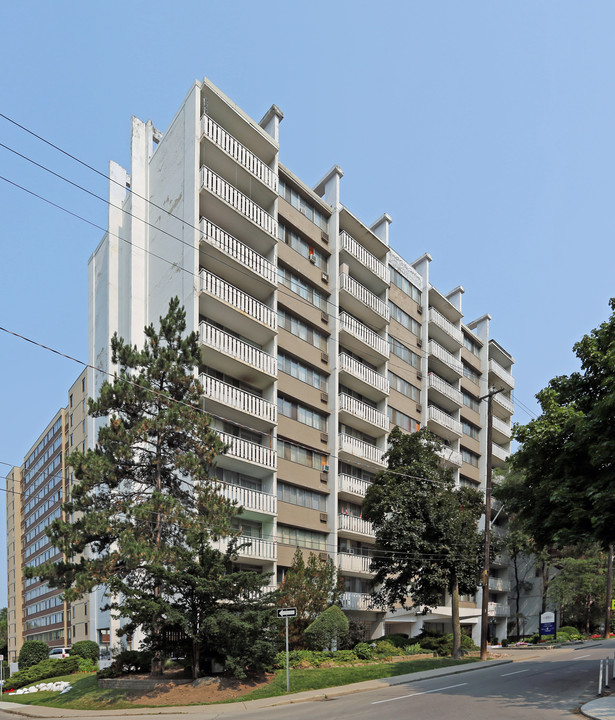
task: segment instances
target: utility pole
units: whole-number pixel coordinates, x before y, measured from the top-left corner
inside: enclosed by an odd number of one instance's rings
[[[492,407],[493,397],[504,389],[496,389],[492,387],[487,395],[483,396],[479,400],[487,400],[488,406],[487,429],[487,458],[485,504],[485,545],[484,564],[481,583],[482,587],[481,632],[480,657],[481,661],[487,660],[488,626],[488,611],[490,556],[491,534],[491,502],[492,480],[492,429],[493,411]]]
[[[613,544],[610,544],[608,554],[607,586],[606,592],[607,598],[604,634],[605,639],[609,638],[612,603],[612,592],[613,570],[613,550],[614,552]],[[615,671],[615,665],[614,667],[614,673]]]

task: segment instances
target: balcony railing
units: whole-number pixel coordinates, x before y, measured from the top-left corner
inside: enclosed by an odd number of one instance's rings
[[[266,353],[218,328],[206,322],[200,322],[201,343],[223,354],[271,376],[275,376],[277,372],[277,358]]]
[[[504,396],[500,393],[493,396],[494,402],[504,408],[508,412],[512,415],[514,412],[514,404],[512,400]]]
[[[214,194],[271,236],[277,237],[277,220],[229,183],[216,174],[210,168],[203,166],[201,170],[201,186]]]
[[[463,401],[463,397],[461,391],[457,389],[443,379],[432,373],[429,373],[429,387],[439,391],[441,393],[458,404],[458,405],[462,405]]]
[[[504,422],[495,416],[492,417],[493,422],[492,427],[501,433],[510,438],[512,430],[510,425]]]
[[[461,422],[441,410],[440,409],[430,405],[428,409],[428,419],[445,427],[458,435],[462,435],[462,429]]]
[[[510,607],[506,604],[501,603],[489,602],[488,605],[488,616],[493,617],[509,617],[510,613]]]
[[[451,448],[444,446],[438,453],[442,458],[450,464],[458,467],[462,467],[462,457],[461,452]]]
[[[277,451],[266,447],[223,432],[217,431],[220,438],[229,448],[226,455],[273,469],[277,468]]]
[[[340,274],[340,290],[344,290],[358,300],[364,305],[383,318],[388,321],[390,314],[387,304],[379,298],[373,293],[360,283],[345,273]]]
[[[341,249],[345,250],[373,273],[383,280],[387,285],[389,282],[389,271],[388,267],[373,255],[351,236],[343,230],[340,235],[341,245]]]
[[[371,484],[370,482],[347,474],[338,474],[338,488],[340,492],[343,492],[364,497]]]
[[[273,330],[277,330],[277,315],[272,309],[248,294],[208,271],[203,269],[200,273],[201,285],[201,291],[213,296],[237,309],[241,313],[250,317]]]
[[[342,594],[341,601],[342,610],[367,610],[371,609],[371,595],[367,593],[359,593],[347,592]]]
[[[432,322],[443,330],[461,346],[463,343],[463,335],[462,331],[446,318],[434,307],[429,307],[429,321]]]
[[[362,323],[346,313],[340,312],[340,329],[344,330],[358,339],[380,354],[387,358],[389,357],[389,346],[387,340],[377,334]]]
[[[389,423],[388,416],[365,403],[345,394],[339,394],[339,410],[348,412],[354,416],[363,420],[383,430],[388,430]]]
[[[248,557],[272,561],[277,560],[277,543],[259,538],[241,536],[237,538],[239,546],[247,542],[251,544],[238,550],[238,555],[244,557]],[[222,552],[225,552],[230,541],[230,537],[223,537],[212,543],[213,546]]]
[[[510,580],[507,579],[490,577],[489,580],[489,590],[497,592],[509,592],[511,588]]]
[[[366,574],[370,574],[370,568],[371,558],[364,556],[347,553],[338,553],[338,569],[343,572],[350,572]]]
[[[514,388],[514,378],[512,374],[503,368],[500,364],[493,360],[489,360],[489,371],[492,372],[508,386],[512,389]]]
[[[371,523],[359,517],[348,514],[338,514],[338,531],[346,531],[365,535],[374,536],[375,534],[373,527]]]
[[[389,382],[386,377],[378,373],[359,361],[342,352],[339,357],[340,365],[340,371],[344,371],[367,384],[386,394],[389,394]]]
[[[492,443],[492,452],[493,456],[501,460],[502,461],[506,461],[510,454],[510,450],[506,450],[496,443]]]
[[[339,449],[346,452],[369,461],[380,466],[384,467],[385,463],[382,459],[384,450],[346,434],[342,433],[339,436]]]
[[[202,236],[202,240],[219,249],[226,255],[263,278],[273,284],[277,284],[277,272],[276,267],[263,256],[246,245],[205,218],[201,218],[200,228]]]
[[[463,374],[463,367],[461,361],[433,340],[429,340],[429,353],[440,360],[454,371],[460,376]]]
[[[202,373],[199,378],[204,390],[205,396],[224,405],[238,409],[252,416],[273,424],[277,424],[277,406],[256,395],[242,390],[208,375]]]
[[[267,165],[235,138],[214,121],[210,116],[203,115],[201,119],[202,133],[234,159],[238,163],[271,189],[277,193],[278,180],[277,176]]]
[[[227,499],[236,503],[244,509],[270,514],[276,514],[277,510],[277,497],[270,494],[227,483],[216,483],[216,488],[221,495]]]

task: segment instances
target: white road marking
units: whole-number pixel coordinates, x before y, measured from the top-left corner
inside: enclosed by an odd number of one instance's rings
[[[585,654],[587,655],[580,656],[576,656],[575,659],[579,659],[587,657],[588,657],[592,656],[589,654]]]
[[[427,694],[434,693],[449,689],[463,686],[468,684],[466,683],[459,684],[427,691],[406,695],[384,700],[372,702],[372,704],[379,704],[389,702],[396,700]]]
[[[526,670],[521,670],[513,672],[502,674],[501,677],[503,677],[517,674],[522,673],[528,672],[530,670],[528,669],[524,669]]]

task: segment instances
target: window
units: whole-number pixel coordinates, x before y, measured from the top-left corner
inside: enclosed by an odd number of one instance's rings
[[[409,398],[417,402],[420,400],[420,389],[410,383],[389,370],[388,373],[390,388],[399,392]]]
[[[320,470],[324,467],[328,465],[328,455],[322,453],[318,451],[283,439],[278,436],[277,445],[277,450],[279,458]]]
[[[278,394],[278,410],[279,414],[297,421],[321,431],[326,431],[327,427],[327,417],[321,413],[301,404],[297,403],[290,399]]]
[[[338,463],[338,473],[347,475],[370,482],[374,479],[375,475],[359,467],[354,466],[340,460]]]
[[[476,412],[480,412],[480,404],[479,400],[470,394],[462,390],[463,401],[464,405],[468,407]]]
[[[344,354],[369,368],[377,373],[377,367],[369,362],[359,355],[348,349],[340,345],[340,355]]]
[[[419,356],[395,338],[389,335],[389,344],[391,353],[401,358],[405,362],[416,368],[419,368]]]
[[[278,185],[278,194],[323,230],[327,232],[328,224],[328,220],[317,208],[298,193],[295,189],[290,187],[282,178],[279,178]]]
[[[467,421],[463,419],[461,421],[462,426],[462,430],[464,434],[476,440],[480,439],[479,438],[480,428]]]
[[[345,592],[359,593],[364,594],[370,593],[371,591],[370,581],[366,579],[355,577],[350,576],[348,577],[344,577]]]
[[[72,392],[69,396],[69,405],[71,409],[73,406],[73,395]]]
[[[320,551],[327,551],[326,534],[294,527],[278,524],[278,542],[290,545],[296,545]]]
[[[475,369],[468,365],[464,362],[462,362],[463,368],[463,375],[468,379],[477,384],[479,383],[480,378],[480,374]]]
[[[468,450],[461,446],[462,461],[471,465],[478,468],[478,463],[480,456]]]
[[[349,515],[355,517],[362,518],[362,509],[361,505],[347,501],[338,500],[338,514],[345,515]]]
[[[307,342],[322,351],[327,351],[327,336],[282,308],[278,306],[278,315],[279,327],[284,329],[299,338]]]
[[[278,238],[300,254],[305,258],[310,260],[315,266],[324,271],[327,271],[327,257],[321,251],[295,232],[286,226],[282,222],[278,222]]]
[[[479,357],[481,348],[481,346],[477,343],[470,337],[464,333],[463,338],[464,347],[474,354],[475,356]]]
[[[285,266],[280,264],[278,267],[278,280],[280,284],[286,287],[319,309],[326,312],[328,304],[327,296],[290,270]]]
[[[277,496],[279,501],[288,503],[324,512],[327,510],[327,497],[325,494],[316,492],[279,481],[277,487]]]
[[[257,539],[262,539],[263,536],[262,523],[254,521],[241,517],[234,517],[231,522],[231,525],[233,529],[241,533],[241,537],[245,537]]]
[[[398,287],[405,293],[418,303],[421,304],[421,291],[397,270],[390,265],[390,272],[391,282]]]
[[[278,354],[278,368],[280,372],[283,372],[322,391],[327,390],[328,376],[281,351]]]
[[[86,381],[85,377],[83,378],[82,379],[82,392],[85,392],[86,388]]]
[[[420,423],[404,413],[388,405],[388,416],[391,423],[409,432],[414,432],[420,430]]]
[[[262,491],[262,480],[258,478],[253,478],[225,468],[215,467],[215,476],[221,481],[229,484],[256,491]]]
[[[345,538],[339,538],[338,543],[338,551],[342,553],[352,554],[367,557],[373,556],[374,550],[374,546],[366,544],[362,542]]]
[[[475,489],[479,483],[477,481],[460,474],[459,483],[461,487],[469,487]]]
[[[340,383],[339,388],[339,394],[342,395],[343,394],[353,398],[354,399],[365,404],[374,409],[378,408],[377,407],[377,403],[370,399]]]
[[[389,299],[389,306],[391,318],[402,325],[416,336],[420,336],[420,323],[391,301]]]
[[[375,437],[362,432],[359,430],[350,426],[340,423],[339,426],[339,432],[346,435],[362,441],[371,445],[376,446],[377,441]]]

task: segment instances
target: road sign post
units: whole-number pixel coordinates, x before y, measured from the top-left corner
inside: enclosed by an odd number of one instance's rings
[[[287,691],[289,693],[289,639],[288,641],[289,631],[288,623],[290,617],[297,617],[297,608],[279,608],[277,611],[277,618],[285,618],[285,636],[286,658],[286,669]]]

